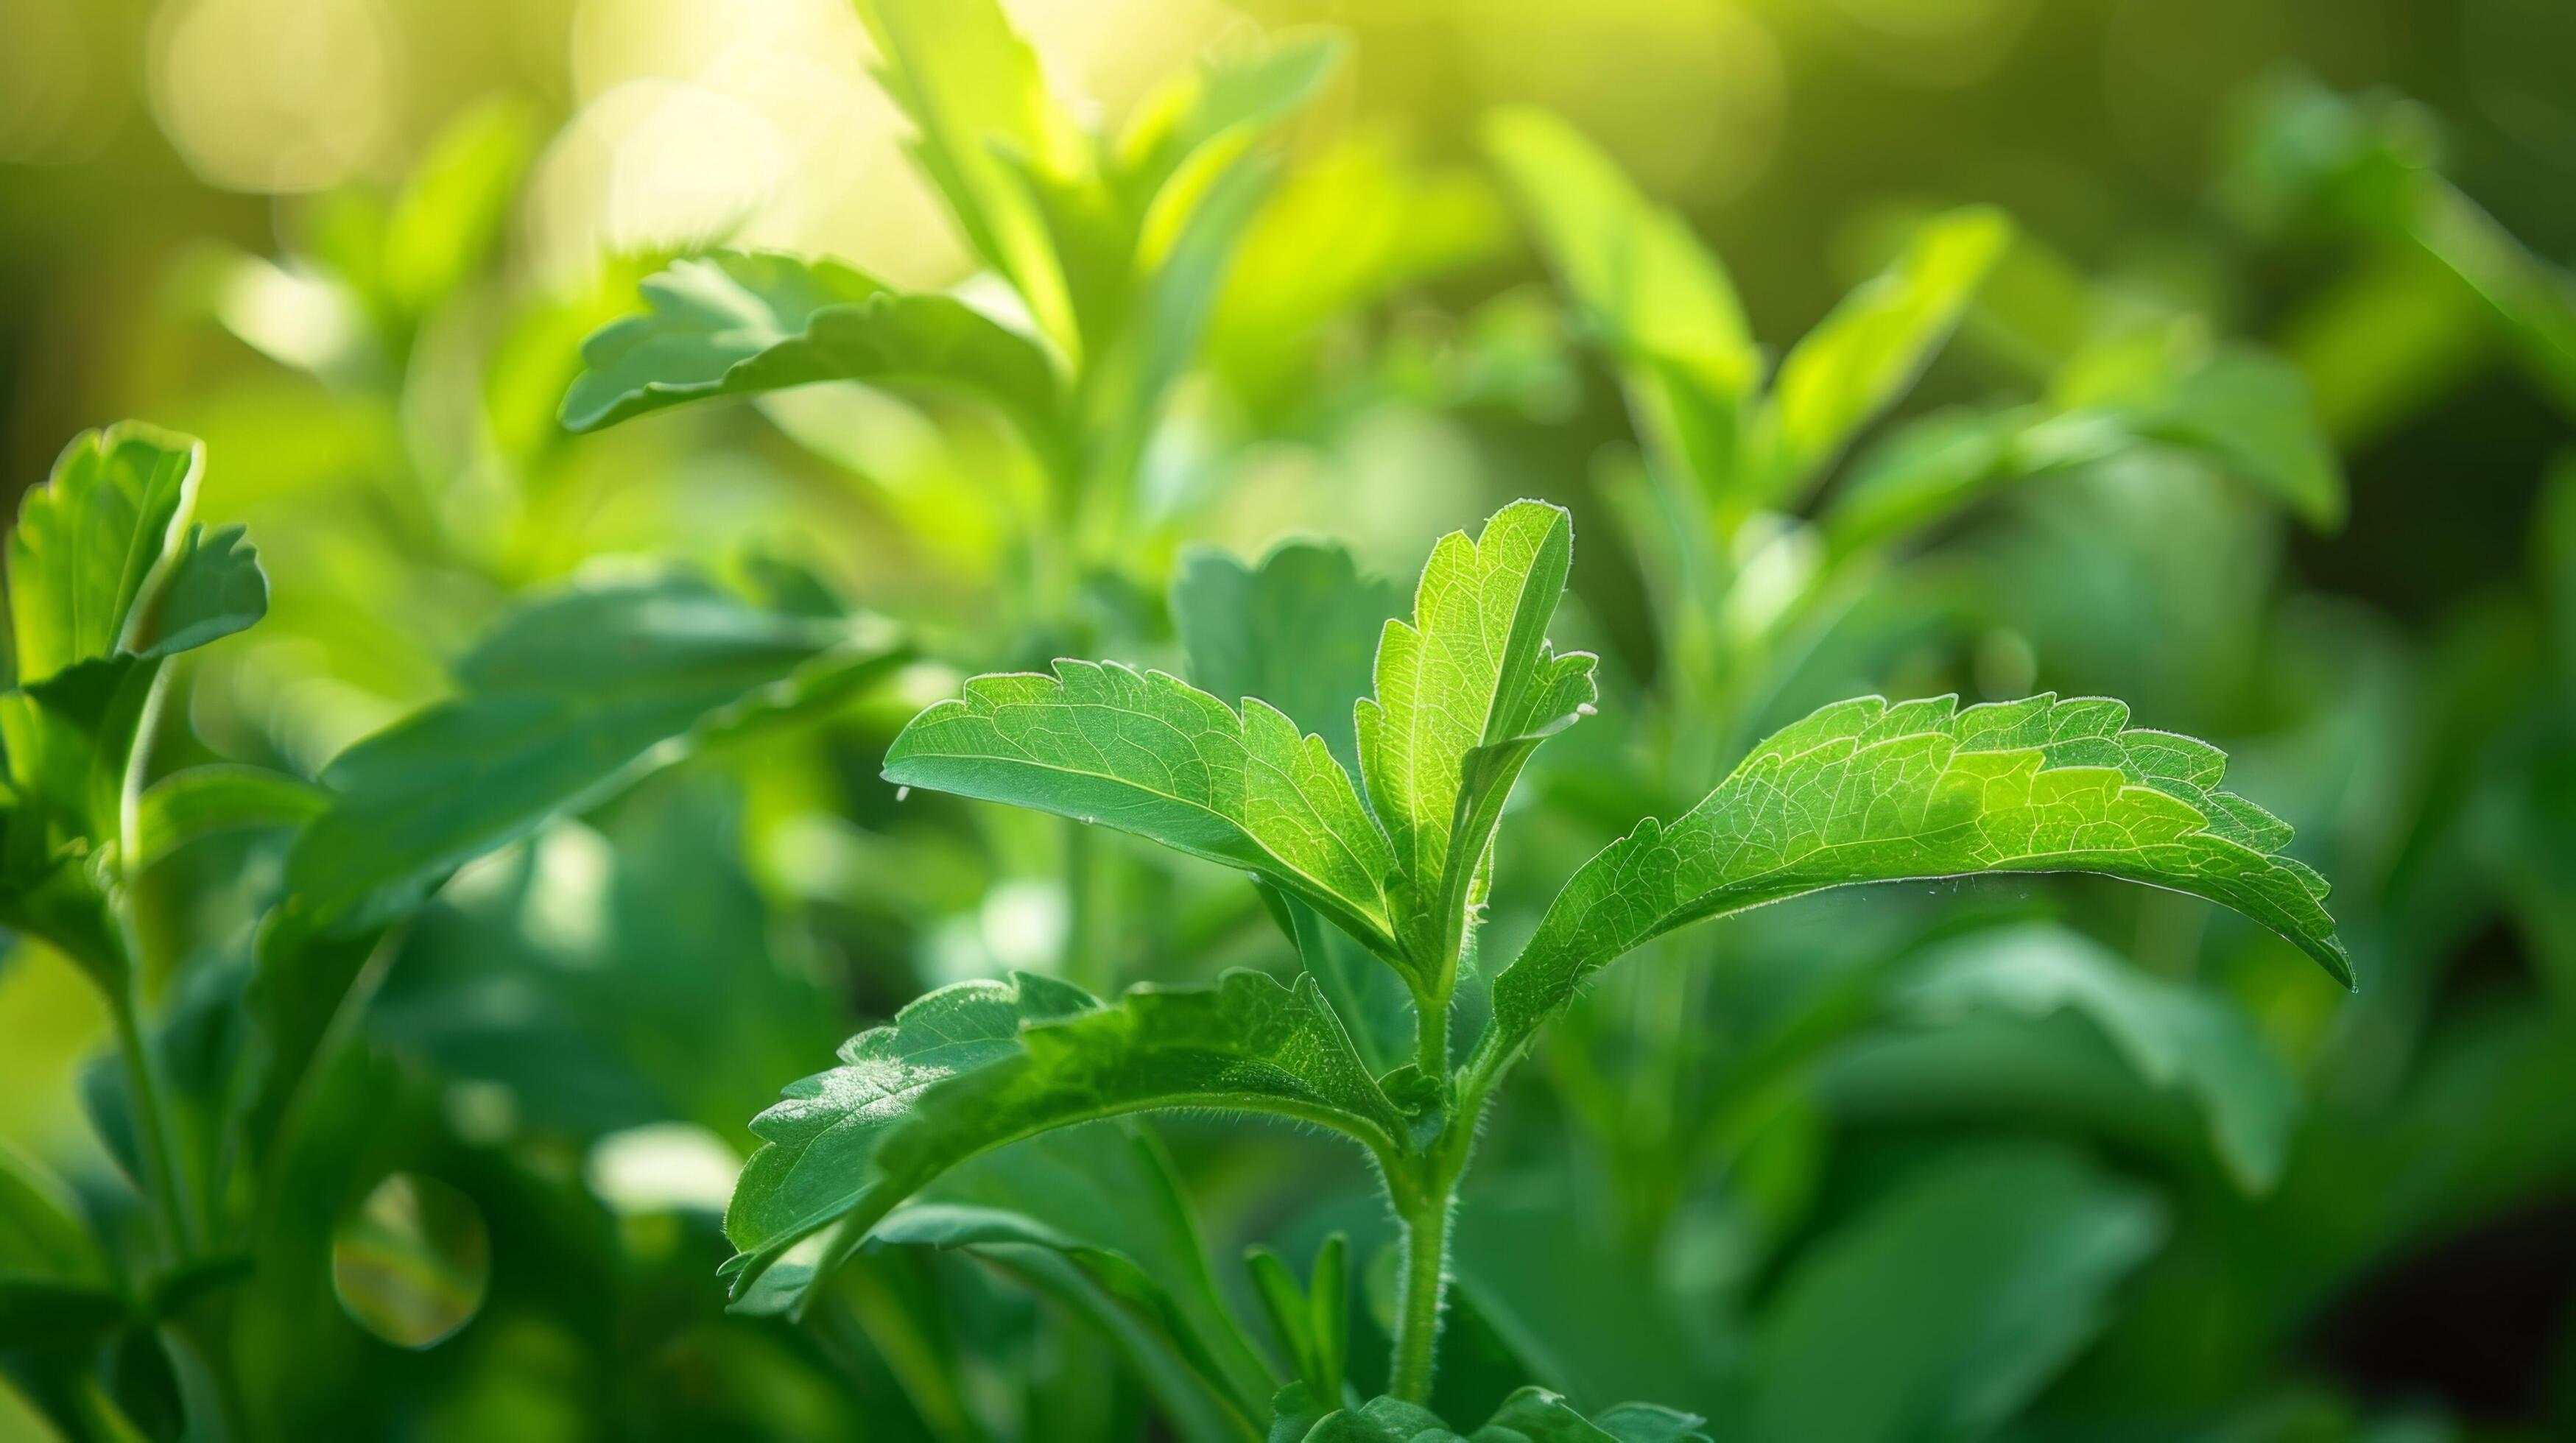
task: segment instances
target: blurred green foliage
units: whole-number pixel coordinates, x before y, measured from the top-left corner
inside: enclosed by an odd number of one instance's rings
[[[1717,1439],[2544,1439],[2576,1430],[2576,446],[2576,21],[2546,0],[1951,0],[980,4],[821,0],[0,0],[0,456],[15,491],[0,1054],[0,1437],[926,1438],[1685,1437],[1685,1408]],[[1499,1090],[1453,1223],[1440,1360],[1423,1407],[1393,1401],[1407,1259],[1381,1176],[1326,1136],[1182,1113],[1088,1123],[980,1155],[795,1283],[800,1317],[727,1310],[725,1208],[778,1090],[947,983],[1179,997],[1249,967],[1341,1020],[1371,1096],[1436,1119],[1411,1010],[1426,984],[1369,956],[1369,919],[1081,824],[903,789],[879,776],[903,723],[972,674],[1107,657],[1272,703],[1386,806],[1350,709],[1433,541],[1527,495],[1565,505],[1581,538],[1552,639],[1598,653],[1599,710],[1523,760],[1442,1007],[1466,1057],[1564,878],[1644,816],[1678,817],[1779,729],[1844,696],[2106,696],[2225,749],[2228,786],[2297,826],[2283,865],[2324,874],[2359,991],[2347,999],[2279,937],[2195,898],[2055,877],[1826,892],[1652,941],[1578,997]]]

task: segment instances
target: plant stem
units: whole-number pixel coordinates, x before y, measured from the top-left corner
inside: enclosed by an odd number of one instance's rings
[[[1433,1377],[1436,1346],[1445,1296],[1449,1224],[1453,1207],[1454,1179],[1447,1179],[1429,1190],[1402,1218],[1405,1236],[1396,1332],[1389,1390],[1395,1397],[1416,1403],[1428,1402]]]
[[[1416,1063],[1423,1076],[1435,1082],[1445,1082],[1449,1064],[1449,1047],[1450,1009],[1445,997],[1417,994],[1415,1001],[1417,1032]]]
[[[156,1226],[174,1264],[185,1259],[196,1246],[194,1219],[183,1201],[176,1161],[164,1115],[157,1073],[141,1024],[139,986],[134,960],[129,957],[123,985],[112,992],[110,1002],[120,1053],[124,1065],[145,1186],[151,1196]]]

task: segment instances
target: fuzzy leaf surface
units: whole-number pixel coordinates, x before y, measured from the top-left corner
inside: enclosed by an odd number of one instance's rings
[[[950,296],[898,292],[847,266],[768,253],[720,252],[677,262],[640,285],[649,310],[605,326],[582,346],[586,368],[565,396],[561,419],[573,431],[597,430],[657,409],[715,396],[747,395],[830,380],[944,388],[980,397],[1001,407],[1024,426],[1044,428],[1057,410],[1059,388],[1052,365],[1038,346]]]
[[[1828,887],[2002,872],[2089,872],[2190,893],[2228,905],[2297,945],[2349,987],[2350,961],[2321,902],[2327,886],[2313,870],[2278,854],[2291,829],[2260,807],[2219,789],[2226,757],[2204,741],[2127,726],[2126,705],[2105,699],[2044,696],[1959,710],[1951,697],[1895,704],[1869,697],[1828,706],[1766,740],[1708,797],[1669,827],[1650,818],[1582,866],[1550,906],[1528,947],[1494,984],[1494,1017],[1479,1054],[1489,1068],[1514,1054],[1590,973],[1652,937],[1692,922]]]
[[[1059,660],[1054,675],[1004,674],[972,678],[959,699],[939,703],[916,716],[890,747],[883,775],[891,781],[1098,822],[1222,864],[1255,872],[1318,907],[1378,951],[1391,951],[1394,922],[1386,889],[1395,862],[1387,841],[1321,736],[1300,735],[1294,722],[1268,703],[1247,699],[1241,712],[1163,672],[1140,672],[1120,664]]]

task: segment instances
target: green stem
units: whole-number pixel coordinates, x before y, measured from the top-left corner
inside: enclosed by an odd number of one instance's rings
[[[1445,998],[1417,994],[1415,1001],[1417,1032],[1415,1061],[1423,1076],[1437,1082],[1445,1080],[1449,1065],[1450,1008]]]
[[[1449,1227],[1454,1201],[1454,1177],[1428,1189],[1418,1203],[1403,1214],[1404,1247],[1395,1342],[1388,1389],[1395,1397],[1416,1403],[1426,1403],[1430,1396],[1447,1276]]]
[[[139,979],[130,957],[123,984],[110,993],[111,1010],[127,1081],[145,1185],[151,1197],[156,1228],[174,1264],[192,1254],[196,1244],[194,1219],[183,1201],[174,1151],[165,1119],[157,1073],[140,1021]]]

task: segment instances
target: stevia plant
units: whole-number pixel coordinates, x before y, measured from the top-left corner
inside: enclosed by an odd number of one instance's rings
[[[1203,1111],[1279,1118],[1349,1138],[1371,1160],[1402,1235],[1387,1402],[1335,1395],[1340,1368],[1301,1366],[1273,1437],[1415,1437],[1433,1380],[1460,1185],[1493,1091],[1592,975],[1652,938],[1696,922],[1835,887],[2000,873],[2084,872],[2217,900],[2279,933],[2349,986],[2352,976],[2315,872],[2280,854],[2290,828],[2222,786],[2225,759],[2205,742],[2130,725],[2120,702],[2047,696],[1960,709],[1954,698],[1838,702],[1763,740],[1698,804],[1669,824],[1648,818],[1572,874],[1512,963],[1493,972],[1488,1016],[1464,1047],[1451,1040],[1512,787],[1538,746],[1593,711],[1595,657],[1555,650],[1546,636],[1572,561],[1572,521],[1562,508],[1527,500],[1437,544],[1420,577],[1411,621],[1389,620],[1376,651],[1373,693],[1355,707],[1353,765],[1259,697],[1232,705],[1169,675],[1109,662],[1058,661],[1052,674],[985,675],[913,719],[886,755],[887,780],[1108,826],[1247,873],[1276,907],[1308,966],[1293,982],[1236,970],[1210,988],[1137,987],[1108,1003],[1047,977],[964,983],[930,994],[842,1048],[842,1065],[798,1083],[753,1125],[765,1144],[746,1164],[726,1219],[737,1308],[789,1312],[871,1238],[905,1238],[927,1208],[902,1205],[980,1153],[1082,1123],[1148,1111]],[[1372,1068],[1322,979],[1329,937],[1352,942],[1400,980],[1412,1006],[1410,1056]],[[1258,1430],[1262,1408],[1225,1365],[1190,1362],[1241,1430]],[[1615,1426],[1605,1414],[1584,1437],[1674,1436],[1672,1420]],[[1281,1326],[1308,1365],[1317,1328]]]
[[[0,1152],[0,1372],[72,1439],[285,1437],[335,1425],[302,1372],[355,1351],[358,1325],[405,1347],[425,1346],[472,1317],[485,1284],[478,1251],[395,1225],[393,1242],[348,1233],[349,1190],[385,1182],[404,1125],[379,1112],[389,1091],[370,1043],[346,1022],[380,986],[394,937],[458,869],[695,754],[827,710],[877,682],[904,656],[880,622],[818,609],[808,594],[784,609],[675,568],[594,578],[530,598],[456,663],[453,694],[344,750],[318,780],[203,756],[171,705],[174,660],[260,622],[269,586],[242,528],[193,520],[207,451],[193,439],[130,422],[79,437],[24,502],[6,556],[16,684],[0,696],[8,791],[0,800],[0,922],[55,952],[96,984],[114,1025],[115,1053],[82,1079],[86,1111],[131,1191],[84,1195],[15,1152]],[[199,903],[243,902],[242,926],[148,928],[144,895],[219,836],[261,839]],[[443,1240],[484,1236],[472,1203],[449,1189],[469,1221]],[[244,1345],[243,1336],[297,1338],[292,1351]]]

